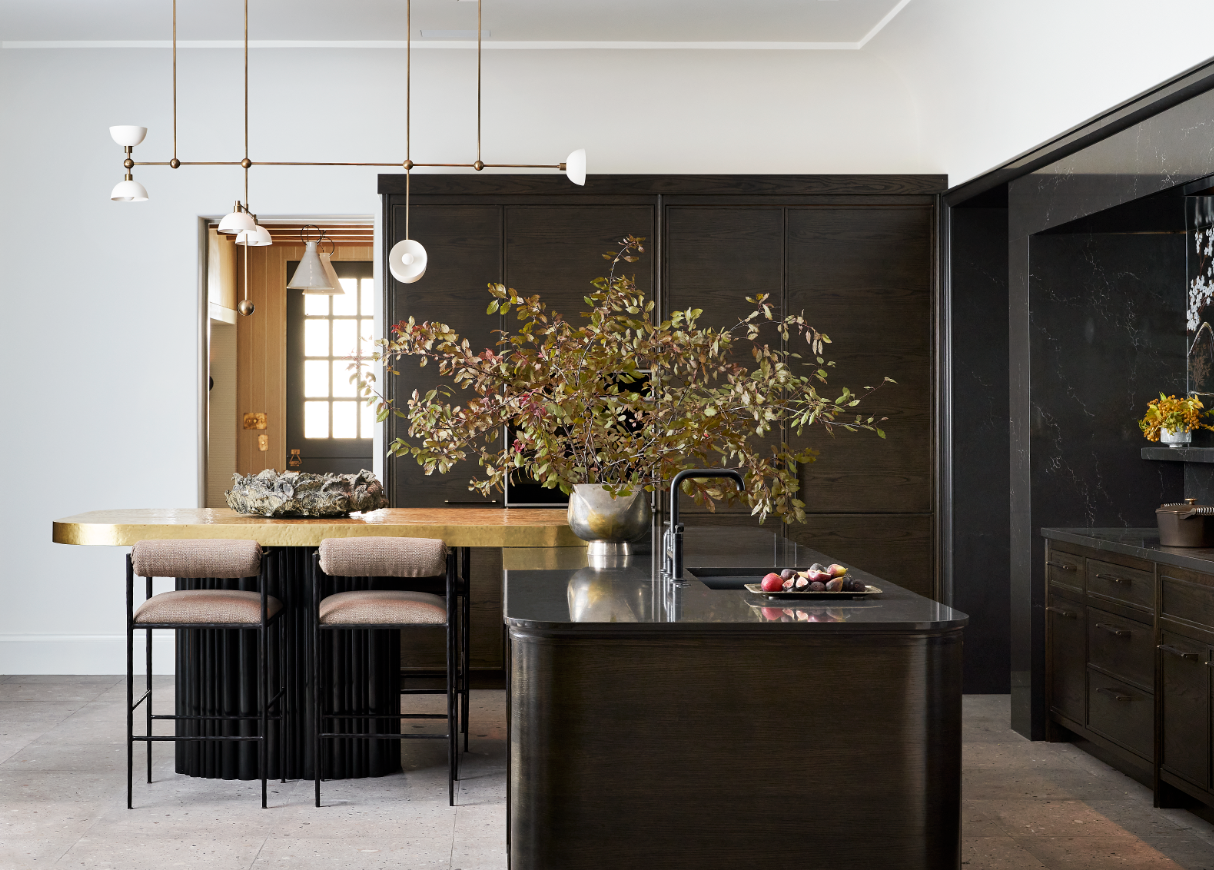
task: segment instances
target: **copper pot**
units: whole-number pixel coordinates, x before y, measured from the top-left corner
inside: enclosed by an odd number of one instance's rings
[[[1187,499],[1182,503],[1163,504],[1156,511],[1161,546],[1177,547],[1214,547],[1214,506],[1202,506],[1197,504],[1195,499]]]

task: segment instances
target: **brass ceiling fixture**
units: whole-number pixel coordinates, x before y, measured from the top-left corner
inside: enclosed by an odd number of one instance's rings
[[[248,247],[272,244],[269,233],[258,224],[248,205],[248,171],[254,165],[279,166],[336,166],[403,167],[406,173],[406,216],[405,239],[397,243],[389,253],[390,271],[397,280],[407,283],[418,281],[425,272],[427,257],[424,247],[409,235],[409,202],[412,170],[417,167],[464,168],[479,171],[488,168],[549,169],[562,170],[572,182],[580,186],[586,183],[586,154],[584,149],[574,150],[564,162],[553,164],[493,164],[483,162],[481,150],[482,58],[482,16],[483,0],[478,0],[477,43],[477,126],[476,159],[470,163],[416,163],[411,160],[411,0],[406,1],[407,30],[406,55],[406,155],[404,161],[397,163],[375,162],[254,161],[249,158],[248,139],[248,0],[244,0],[244,158],[238,161],[180,161],[177,155],[177,31],[176,0],[173,0],[172,51],[173,123],[173,157],[168,161],[133,161],[133,148],[142,143],[147,131],[143,126],[115,126],[110,128],[112,139],[124,148],[124,177],[111,192],[111,200],[127,202],[147,201],[147,190],[133,178],[132,170],[136,166],[166,166],[175,169],[185,166],[241,166],[244,171],[244,200],[235,202],[232,212],[221,221],[217,229],[222,233],[236,235],[236,243],[245,248],[245,269],[247,273]],[[242,314],[251,314],[254,308],[248,300],[246,295],[239,308]]]

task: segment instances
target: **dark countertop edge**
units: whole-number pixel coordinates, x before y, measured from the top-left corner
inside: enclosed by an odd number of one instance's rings
[[[961,631],[970,621],[966,618],[918,623],[874,623],[870,624],[832,623],[706,623],[619,623],[601,622],[573,623],[567,622],[555,623],[506,618],[505,622],[509,629],[551,637],[568,636],[599,636],[616,638],[629,635],[699,634],[717,636],[736,634],[758,636],[778,632],[782,634],[795,633],[808,637],[820,634],[890,635],[905,636],[909,634],[924,636],[941,635]]]
[[[1110,540],[1094,536],[1098,533],[1122,535],[1138,535],[1144,537],[1157,537],[1158,533],[1155,528],[1129,529],[1077,529],[1041,528],[1041,535],[1045,538],[1087,547],[1098,550],[1119,553],[1206,574],[1214,574],[1214,551],[1195,548],[1192,554],[1167,551],[1149,547],[1143,547],[1121,541]]]
[[[1195,447],[1191,446],[1174,448],[1165,446],[1149,446],[1140,448],[1141,459],[1153,461],[1188,462],[1199,463],[1214,463],[1214,448],[1208,447]]]

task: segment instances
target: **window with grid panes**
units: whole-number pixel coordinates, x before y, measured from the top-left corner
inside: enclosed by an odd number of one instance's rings
[[[345,293],[336,296],[303,294],[304,315],[303,350],[303,421],[304,437],[308,439],[372,439],[375,421],[375,410],[358,399],[349,367],[355,353],[367,357],[374,351],[373,281],[371,277],[345,277],[340,280]]]

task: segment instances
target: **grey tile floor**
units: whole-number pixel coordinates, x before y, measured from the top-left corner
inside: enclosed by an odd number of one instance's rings
[[[172,774],[172,749],[158,745],[152,786],[136,781],[136,810],[125,810],[124,684],[119,677],[0,677],[0,870],[47,867],[141,870],[145,868],[342,868],[452,868],[486,870],[504,867],[505,784],[504,693],[474,692],[472,741],[455,809],[447,805],[443,743],[406,742],[404,772],[391,777],[325,784],[323,809],[311,806],[311,782],[271,783],[270,810],[259,810],[257,783],[196,780]],[[965,699],[963,864],[968,870],[1150,868],[1214,869],[1214,827],[1185,811],[1152,809],[1150,791],[1069,745],[1027,742],[1009,730],[1007,696],[970,696]],[[157,681],[163,699],[171,696],[171,678]]]

